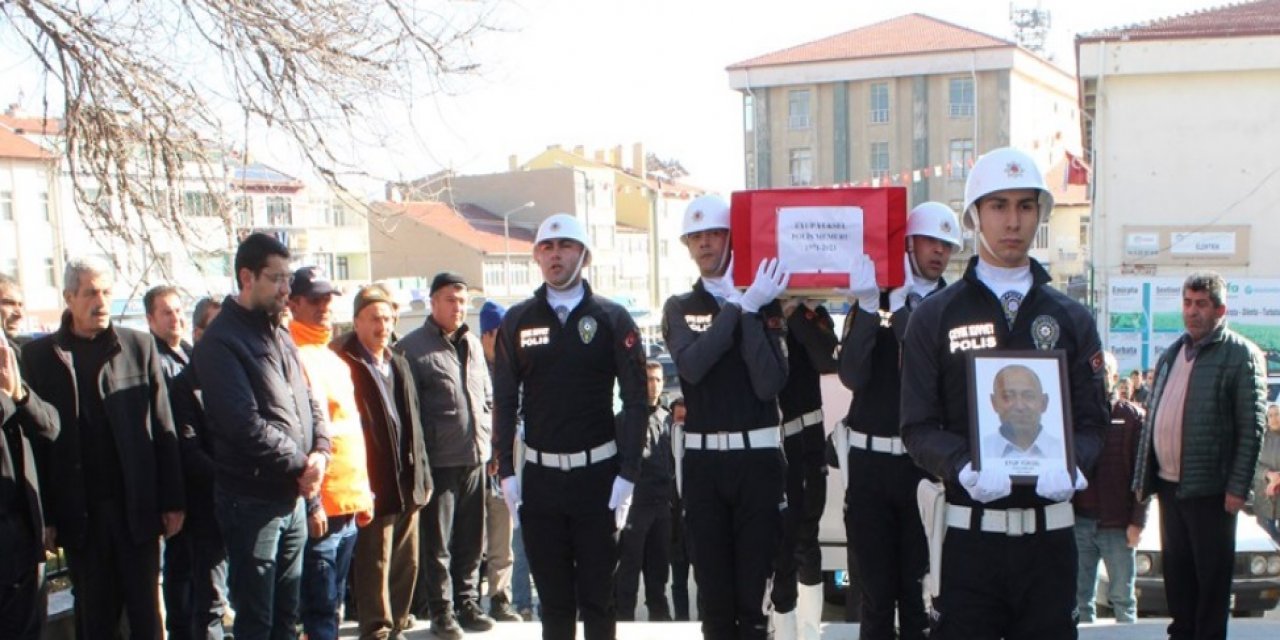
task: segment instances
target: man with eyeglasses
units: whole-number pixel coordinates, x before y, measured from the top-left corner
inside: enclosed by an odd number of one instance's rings
[[[215,510],[227,547],[229,593],[236,616],[233,636],[240,640],[295,637],[298,623],[303,550],[308,534],[306,501],[315,501],[331,455],[325,414],[308,387],[295,343],[278,321],[290,294],[289,250],[276,239],[264,234],[251,234],[239,246],[234,264],[240,294],[226,297],[221,310],[196,346],[193,361],[203,392],[207,420],[215,448]]]

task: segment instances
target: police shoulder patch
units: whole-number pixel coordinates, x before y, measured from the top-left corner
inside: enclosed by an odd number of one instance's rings
[[[637,345],[639,339],[636,330],[633,329],[627,333],[623,341],[624,348],[629,350]]]
[[[1098,373],[1104,368],[1105,364],[1103,353],[1101,351],[1097,351],[1088,359],[1092,370],[1094,373]]]

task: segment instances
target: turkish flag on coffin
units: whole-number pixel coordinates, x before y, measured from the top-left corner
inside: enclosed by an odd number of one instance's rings
[[[861,253],[867,253],[876,265],[876,282],[883,288],[899,287],[904,281],[904,241],[907,207],[907,196],[905,187],[860,188],[837,188],[771,189],[733,192],[731,199],[732,246],[734,255],[733,280],[740,287],[751,285],[761,261],[779,256],[792,274],[788,290],[791,294],[822,295],[836,289],[850,287],[850,268]]]

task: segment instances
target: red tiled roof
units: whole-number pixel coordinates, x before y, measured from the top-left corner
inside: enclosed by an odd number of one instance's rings
[[[56,157],[40,146],[5,128],[0,127],[0,158],[28,159],[33,160],[48,160]]]
[[[1016,47],[1014,43],[922,14],[913,13],[753,58],[730,65],[727,70],[755,67],[867,58],[875,58],[989,48]]]
[[[376,207],[392,215],[402,214],[420,224],[429,227],[454,240],[481,252],[503,254],[507,252],[507,241],[501,231],[501,219],[498,219],[497,232],[480,229],[494,226],[477,219],[478,213],[484,210],[473,205],[458,205],[468,210],[466,216],[445,202],[379,202]],[[509,245],[511,253],[532,253],[533,243],[520,237],[529,235],[512,227]]]
[[[20,117],[7,114],[0,114],[0,124],[19,133],[32,134],[43,134],[52,135],[61,133],[63,124],[61,120],[56,118]]]
[[[1230,37],[1265,35],[1280,35],[1280,0],[1257,0],[1208,9],[1183,15],[1161,18],[1144,23],[1106,29],[1083,34],[1076,39],[1080,42],[1087,42],[1103,40],[1140,40],[1185,38]]]

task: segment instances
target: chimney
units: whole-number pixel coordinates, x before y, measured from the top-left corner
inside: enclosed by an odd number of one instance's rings
[[[511,154],[508,159],[510,172],[515,172],[519,170],[519,163],[517,154]]]
[[[622,145],[616,145],[611,149],[609,164],[618,168],[623,168],[622,159],[622,151],[623,149]]]
[[[647,174],[646,167],[646,158],[643,143],[638,142],[633,144],[633,165],[632,167],[634,175],[642,180],[646,179]]]
[[[605,156],[605,152],[602,148],[594,151],[594,159],[597,163],[604,164],[606,159]]]
[[[585,157],[585,151],[583,145],[575,145],[573,148],[573,153],[578,156]]]

